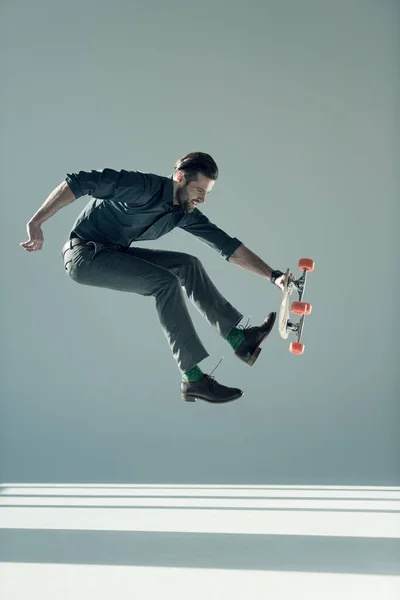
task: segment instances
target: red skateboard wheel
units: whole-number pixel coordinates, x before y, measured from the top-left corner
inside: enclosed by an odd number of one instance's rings
[[[291,307],[291,311],[293,314],[300,315],[308,315],[310,314],[312,309],[312,305],[309,303],[305,302],[293,301]]]
[[[293,342],[290,344],[289,351],[294,354],[299,355],[303,354],[304,352],[305,345],[301,343],[297,342]]]
[[[312,272],[314,269],[315,264],[314,260],[307,258],[303,258],[299,260],[298,267],[301,271],[305,271]]]

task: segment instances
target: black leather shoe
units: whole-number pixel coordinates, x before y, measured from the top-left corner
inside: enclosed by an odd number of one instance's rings
[[[235,355],[250,366],[252,366],[257,359],[261,351],[260,344],[267,338],[273,327],[276,319],[276,312],[271,312],[261,326],[250,327],[243,329],[245,335],[245,339],[239,347],[235,350]]]
[[[197,382],[190,382],[183,380],[181,383],[181,396],[183,400],[193,402],[196,400],[203,400],[207,402],[218,404],[229,402],[239,398],[243,395],[243,391],[237,388],[233,388],[221,385],[215,379],[215,378],[205,374],[202,380]]]

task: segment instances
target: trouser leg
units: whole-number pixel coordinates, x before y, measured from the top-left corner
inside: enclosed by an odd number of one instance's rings
[[[186,253],[133,247],[126,251],[131,255],[145,260],[169,270],[178,277],[188,297],[213,328],[225,339],[228,335],[229,331],[241,321],[243,315],[226,300],[216,287],[198,258]]]
[[[179,368],[183,372],[188,370],[209,356],[198,336],[187,308],[180,278],[170,270],[139,257],[130,251],[120,252],[102,248],[97,254],[92,243],[82,246],[77,246],[65,254],[64,262],[71,278],[80,284],[101,287],[114,290],[131,292],[146,296],[153,296],[163,330]]]

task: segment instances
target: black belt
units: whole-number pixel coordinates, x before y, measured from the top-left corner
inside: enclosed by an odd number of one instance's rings
[[[80,238],[72,238],[64,245],[61,251],[62,257],[64,257],[64,255],[67,250],[72,250],[75,246],[88,244],[89,243],[97,243],[89,240],[84,240]],[[130,247],[111,243],[100,243],[100,245],[107,248],[111,250],[122,252],[126,251]]]

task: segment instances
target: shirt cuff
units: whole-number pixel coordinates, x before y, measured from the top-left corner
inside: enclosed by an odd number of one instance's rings
[[[72,174],[67,174],[65,180],[75,197],[77,199],[83,196],[84,195],[82,190],[77,180],[76,175]]]
[[[221,253],[224,257],[226,261],[229,261],[229,259],[232,255],[242,244],[242,243],[237,237],[233,238],[232,239],[226,247],[225,246],[223,250]]]

